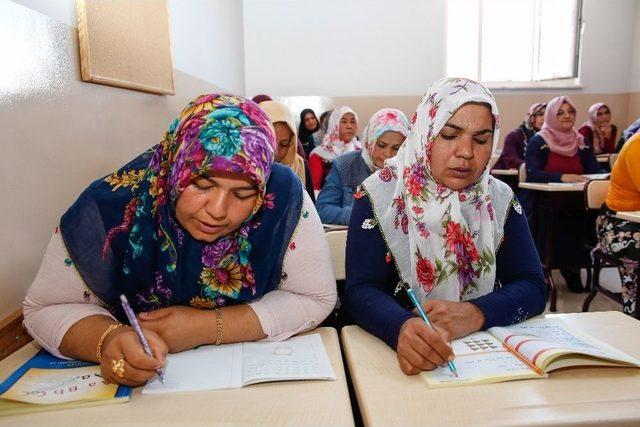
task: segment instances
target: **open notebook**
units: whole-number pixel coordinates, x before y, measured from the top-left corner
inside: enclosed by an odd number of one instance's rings
[[[101,377],[100,366],[82,361],[60,359],[42,350],[21,366],[0,385],[0,416],[84,406],[100,405],[125,402],[129,401],[132,388],[104,382]]]
[[[640,367],[640,361],[588,335],[572,329],[559,318],[539,318],[506,327],[494,327],[485,332],[477,332],[452,342],[458,379],[445,366],[422,374],[430,388],[497,382],[522,379],[546,378],[551,371],[562,368],[581,366],[611,366]]]
[[[240,388],[255,383],[275,381],[300,380],[336,380],[335,374],[326,353],[321,337],[318,333],[291,338],[282,342],[239,343],[216,346],[205,346],[168,356],[165,371],[164,385],[156,378],[145,386],[142,393],[147,394]]]

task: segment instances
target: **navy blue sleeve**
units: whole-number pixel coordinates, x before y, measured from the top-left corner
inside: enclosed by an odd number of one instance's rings
[[[481,309],[485,317],[484,329],[496,326],[502,326],[520,322],[543,312],[546,306],[547,292],[541,263],[530,233],[525,215],[517,213],[512,206],[504,229],[504,239],[498,251],[496,258],[497,267],[496,278],[500,285],[494,292],[470,301]]]
[[[415,316],[412,312],[401,306],[392,294],[395,287],[395,283],[389,283],[395,272],[394,264],[387,262],[387,248],[381,232],[378,226],[371,229],[363,229],[362,225],[365,220],[374,218],[369,198],[365,196],[355,200],[349,225],[346,247],[346,277],[344,298],[343,302],[348,313],[355,321],[361,327],[382,340],[395,350],[401,327],[406,320]]]
[[[589,174],[606,173],[606,171],[600,167],[599,163],[598,163],[594,153],[590,148],[586,148],[581,151],[580,156],[583,167],[584,172],[582,173]]]
[[[339,173],[339,168],[333,166],[326,179],[323,187],[317,198],[316,208],[323,224],[333,224],[348,225],[351,212],[351,206],[343,207],[343,187],[342,180]]]
[[[536,135],[528,142],[525,154],[525,158],[527,177],[527,182],[540,182],[544,183],[549,182],[561,182],[562,173],[556,172],[548,172],[544,171],[545,165],[546,167],[547,156],[543,153],[541,148],[545,143],[544,139],[538,135]]]

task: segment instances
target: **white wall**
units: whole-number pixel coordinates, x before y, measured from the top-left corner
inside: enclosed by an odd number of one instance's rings
[[[175,69],[205,81],[214,82],[218,86],[232,93],[245,94],[244,73],[243,6],[241,0],[168,0],[171,32],[173,64]],[[14,2],[35,10],[59,22],[77,28],[76,0],[13,0]]]
[[[446,30],[445,25],[446,0],[244,0],[246,89],[249,94],[264,92],[277,96],[311,95],[334,96],[394,96],[422,94],[430,83],[444,75]],[[632,53],[637,20],[638,0],[584,0],[583,7],[584,32],[582,42],[581,80],[582,88],[579,93],[625,93],[629,91],[632,71]],[[636,54],[634,69],[636,85],[638,79],[640,55]],[[510,94],[518,91],[503,91]]]
[[[336,96],[397,95],[412,95],[423,92],[429,83],[442,76],[444,69],[444,0],[244,0],[246,89],[248,94],[265,93],[275,96],[315,95]]]
[[[636,5],[635,23],[634,46],[632,55],[631,74],[631,79],[630,90],[633,92],[640,92],[640,1],[638,1]]]

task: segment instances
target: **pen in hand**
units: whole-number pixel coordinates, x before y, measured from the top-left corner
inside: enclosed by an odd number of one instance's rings
[[[404,287],[409,297],[413,304],[419,312],[420,316],[429,327],[433,330],[435,330],[433,326],[429,320],[427,315],[423,309],[417,298],[410,287],[405,283]],[[453,362],[451,361],[447,361],[448,366],[451,372],[457,377],[458,377],[457,371]]]
[[[148,356],[153,358],[154,356],[149,345],[147,340],[142,331],[141,327],[135,314],[128,301],[128,300],[124,294],[120,295],[121,304],[130,323],[139,338],[145,352]],[[161,382],[164,383],[164,377],[163,373],[162,368],[158,368],[156,371]]]

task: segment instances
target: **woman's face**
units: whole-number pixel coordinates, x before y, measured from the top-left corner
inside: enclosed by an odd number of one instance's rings
[[[482,174],[491,156],[493,140],[493,118],[490,110],[485,105],[467,104],[459,108],[442,129],[432,144],[431,155],[431,170],[433,178],[436,182],[453,190],[460,190],[474,183]]]
[[[176,217],[179,222],[189,233],[195,239],[209,243],[236,230],[247,218],[252,211],[258,195],[257,186],[245,175],[227,172],[217,172],[209,176],[196,178],[191,184],[186,187],[178,199],[176,206]]]
[[[539,131],[542,127],[544,123],[544,115],[546,111],[546,107],[543,107],[534,114],[534,117],[532,122],[533,128],[537,131]]]
[[[292,132],[287,124],[283,122],[275,122],[274,126],[276,137],[276,143],[275,162],[281,163],[286,155],[289,148],[292,142]]]
[[[611,118],[611,114],[610,111],[607,106],[601,106],[598,110],[596,114],[596,120],[597,124],[601,125],[605,125],[609,123]]]
[[[560,129],[563,131],[569,131],[574,127],[576,119],[576,111],[569,103],[563,102],[559,109],[557,113],[557,118],[559,122]]]
[[[398,132],[394,131],[387,131],[382,134],[375,143],[373,151],[371,155],[374,165],[379,168],[384,167],[384,161],[387,159],[395,156],[405,139],[405,136]]]
[[[357,132],[357,123],[354,114],[350,113],[346,113],[341,117],[339,125],[339,139],[346,143],[350,142],[354,137]]]
[[[304,116],[304,122],[305,128],[309,131],[314,131],[318,125],[317,119],[316,118],[314,114],[310,112],[307,112]]]

